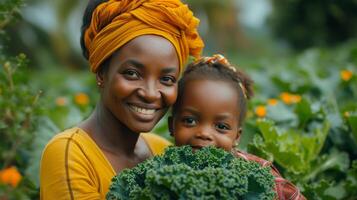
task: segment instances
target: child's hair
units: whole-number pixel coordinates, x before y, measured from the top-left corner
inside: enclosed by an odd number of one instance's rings
[[[178,97],[176,102],[173,106],[172,111],[173,116],[177,112],[181,104],[186,83],[192,80],[215,80],[224,81],[232,84],[237,90],[236,90],[240,98],[238,103],[240,111],[239,122],[239,126],[243,122],[246,113],[247,107],[247,101],[253,96],[253,92],[252,87],[253,81],[247,75],[230,64],[223,56],[219,55],[215,55],[212,57],[204,57],[188,65],[185,70],[182,77],[178,83]]]

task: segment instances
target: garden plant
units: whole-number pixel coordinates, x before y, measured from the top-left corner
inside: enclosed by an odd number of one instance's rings
[[[313,47],[286,56],[257,58],[243,63],[238,59],[233,59],[255,80],[255,96],[250,103],[239,147],[240,149],[272,161],[285,178],[297,185],[308,200],[342,199],[351,200],[356,199],[357,193],[357,40],[334,41],[335,46]],[[39,199],[39,185],[38,178],[40,157],[44,146],[54,134],[77,123],[86,117],[92,108],[98,93],[95,89],[95,81],[89,72],[74,71],[48,66],[39,69],[24,53],[18,52],[12,55],[7,49],[12,35],[7,33],[8,27],[21,21],[21,10],[24,6],[24,0],[4,0],[0,4],[0,199]],[[152,131],[170,139],[165,119]],[[183,164],[176,168],[169,164],[162,172],[170,171],[173,176],[180,176],[178,169],[190,171]],[[229,187],[242,186],[246,183],[229,179]],[[131,172],[126,171],[121,174],[134,185],[137,181],[132,181]],[[147,161],[148,166],[155,166],[162,157]],[[178,178],[170,180],[167,185],[181,183]],[[167,180],[152,171],[150,177]],[[292,23],[284,21],[278,25],[285,31],[286,24]],[[118,198],[113,185],[113,193],[107,196]],[[158,194],[172,195],[166,189]],[[175,155],[176,150],[170,149],[167,154]],[[135,170],[144,170],[144,163]],[[129,195],[128,191],[120,191],[120,194]],[[137,195],[145,187],[139,186]],[[315,40],[307,45],[309,46],[317,44]],[[236,190],[240,194],[244,194],[243,190]],[[224,154],[217,150],[216,155]],[[114,181],[120,183],[118,176]],[[246,177],[241,173],[239,177]],[[284,33],[289,33],[294,30],[290,30]]]

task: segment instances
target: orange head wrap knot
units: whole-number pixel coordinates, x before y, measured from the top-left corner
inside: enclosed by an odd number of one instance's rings
[[[199,20],[193,16],[193,14],[189,8],[178,0],[110,0],[99,5],[93,12],[91,23],[85,33],[84,39],[86,47],[89,53],[89,60],[92,72],[97,72],[102,62],[113,54],[115,51],[128,42],[138,36],[150,34],[162,36],[171,42],[175,48],[180,62],[180,72],[189,55],[199,57],[203,47],[203,43],[197,31]]]

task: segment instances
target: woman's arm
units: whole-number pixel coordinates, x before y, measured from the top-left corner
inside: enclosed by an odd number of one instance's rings
[[[158,155],[163,153],[166,147],[170,146],[173,144],[164,138],[158,135],[151,133],[142,133],[141,135],[144,139],[148,145],[153,155]]]

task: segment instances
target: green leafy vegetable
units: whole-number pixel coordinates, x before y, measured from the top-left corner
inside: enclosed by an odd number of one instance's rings
[[[348,122],[351,127],[352,133],[356,141],[357,141],[357,115],[356,113],[352,113],[354,114],[351,114],[351,116],[348,116]]]
[[[169,147],[163,156],[157,156],[142,163],[132,169],[126,169],[117,176],[113,178],[109,193],[107,195],[107,199],[115,200],[116,199],[274,199],[275,195],[274,186],[274,178],[268,167],[263,167],[257,163],[244,160],[240,158],[236,158],[231,154],[221,149],[209,147],[193,152],[191,147],[185,146],[183,147]]]

